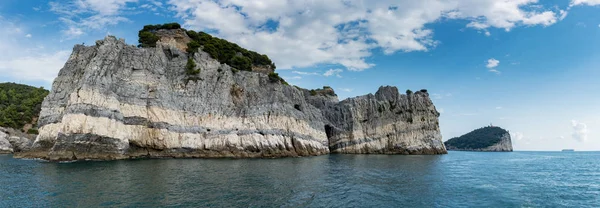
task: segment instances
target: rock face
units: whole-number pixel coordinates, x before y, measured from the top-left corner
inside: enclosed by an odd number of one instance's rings
[[[420,91],[413,94],[400,95],[396,87],[379,87],[375,95],[371,94],[348,99],[338,103],[335,99],[322,102],[312,100],[313,104],[321,109],[325,117],[325,130],[329,140],[329,150],[336,153],[371,154],[445,154],[446,150],[441,140],[438,120],[439,114],[430,99],[427,91]]]
[[[475,130],[471,132],[460,137],[453,138],[445,142],[445,145],[448,150],[467,151],[475,151],[498,152],[512,152],[513,150],[510,134],[509,132],[499,127],[490,126]]]
[[[0,127],[0,154],[4,154],[16,152],[28,151],[33,143],[33,139],[35,135],[31,135],[20,132],[20,131],[9,128]]]
[[[144,157],[280,157],[322,155],[330,152],[349,153],[428,154],[446,153],[438,128],[438,114],[426,93],[417,93],[410,95],[400,95],[395,87],[383,87],[374,95],[367,95],[338,102],[334,93],[312,93],[308,90],[282,84],[272,80],[264,73],[233,70],[227,65],[221,64],[202,51],[192,55],[180,50],[180,44],[158,42],[157,48],[136,48],[110,36],[92,46],[76,45],[72,54],[54,82],[51,93],[44,100],[38,124],[39,134],[30,151],[19,153],[16,157],[41,158],[51,160],[70,160],[93,159],[105,160]],[[186,72],[188,57],[192,58],[201,71],[192,80]]]
[[[8,140],[8,135],[1,131],[0,132],[0,154],[10,154],[14,152],[12,146]]]

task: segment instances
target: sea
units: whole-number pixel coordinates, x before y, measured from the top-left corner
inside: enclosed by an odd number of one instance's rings
[[[147,159],[118,161],[58,163],[31,160],[13,159],[11,155],[0,155],[0,207],[600,207],[600,152],[514,152],[504,153],[482,152],[451,152],[446,155],[350,155],[336,154],[312,157],[269,159]]]

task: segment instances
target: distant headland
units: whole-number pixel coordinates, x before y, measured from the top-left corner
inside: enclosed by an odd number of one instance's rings
[[[467,151],[476,151],[499,152],[509,152],[513,151],[512,143],[510,135],[508,131],[496,126],[491,125],[489,126],[477,129],[459,137],[453,138],[445,142],[445,145],[448,150]]]

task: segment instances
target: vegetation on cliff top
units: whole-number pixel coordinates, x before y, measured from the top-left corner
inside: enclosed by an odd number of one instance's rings
[[[0,83],[0,126],[4,127],[8,127],[16,129],[22,129],[26,124],[30,123],[39,115],[43,99],[48,95],[49,91],[44,89],[20,84],[10,83]],[[35,133],[35,130],[31,130],[30,133]]]
[[[275,68],[275,64],[271,61],[267,55],[262,55],[256,52],[248,50],[226,40],[214,37],[206,33],[183,29],[192,40],[187,46],[188,46],[187,52],[192,53],[196,52],[201,48],[213,58],[234,68],[247,71],[252,71],[252,66],[270,66],[273,71]],[[139,31],[139,47],[155,47],[157,42],[160,38],[155,34],[157,30],[166,29],[182,29],[178,23],[167,23],[169,24],[157,25],[146,25],[143,29]]]
[[[487,126],[489,127],[485,127],[477,129],[459,137],[453,138],[445,142],[446,148],[451,147],[457,149],[477,149],[486,148],[500,142],[503,135],[509,132],[499,127]]]

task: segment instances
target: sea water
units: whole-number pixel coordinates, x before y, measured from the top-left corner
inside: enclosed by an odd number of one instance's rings
[[[446,155],[422,156],[388,155],[328,155],[315,157],[270,159],[159,159],[95,162],[53,163],[30,160],[13,159],[10,155],[0,156],[0,207],[238,207],[600,207],[600,152],[523,152],[501,153],[471,152],[450,152]]]

